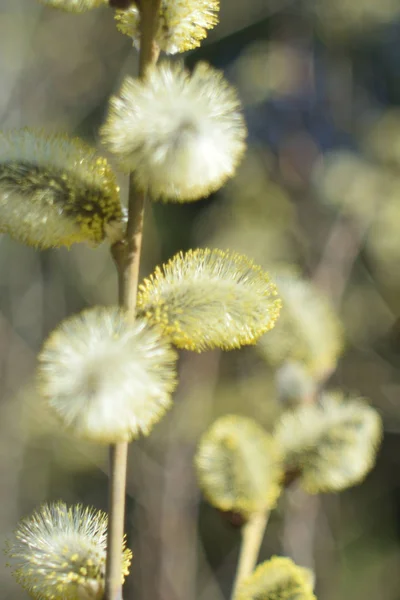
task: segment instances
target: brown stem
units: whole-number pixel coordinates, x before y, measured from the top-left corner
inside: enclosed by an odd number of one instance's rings
[[[110,446],[109,523],[107,545],[105,588],[105,600],[122,600],[122,551],[124,532],[126,480],[128,444],[124,442]],[[119,287],[119,303],[127,312],[130,319],[135,320],[136,299],[137,294],[146,192],[137,190],[133,176],[131,174],[129,185],[128,220],[125,241],[117,244],[112,251],[118,269]],[[139,77],[143,78],[148,67],[157,61],[159,52],[154,40],[160,4],[160,0],[147,0],[141,7],[141,48],[139,62]]]

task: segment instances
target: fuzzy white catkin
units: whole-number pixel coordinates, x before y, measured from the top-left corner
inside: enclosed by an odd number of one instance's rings
[[[221,72],[204,63],[198,63],[191,75],[182,65],[165,62],[159,66],[149,69],[145,80],[125,79],[119,95],[111,99],[109,115],[101,131],[104,144],[115,156],[121,168],[126,171],[132,171],[138,187],[149,192],[153,200],[184,202],[194,201],[208,195],[222,186],[226,179],[232,176],[245,150],[246,129],[236,92],[225,80]]]
[[[282,272],[275,273],[275,280],[282,298],[283,306],[280,319],[275,330],[271,334],[260,339],[258,348],[268,361],[280,366],[287,361],[295,361],[302,364],[310,374],[317,380],[321,379],[334,368],[343,348],[343,334],[341,325],[327,298],[319,292],[315,285],[295,272]]]
[[[382,423],[378,412],[364,400],[359,398],[344,398],[340,392],[325,392],[319,402],[300,406],[283,414],[276,426],[275,437],[284,454],[286,467],[290,471],[299,472],[301,485],[308,493],[337,492],[361,482],[374,465],[382,433]]]
[[[66,320],[53,332],[45,343],[39,358],[40,363],[38,371],[39,390],[65,427],[79,437],[105,443],[116,443],[120,441],[128,441],[142,434],[147,435],[171,405],[171,394],[176,384],[176,354],[159,331],[140,319],[130,324],[123,312],[116,308],[93,308]]]

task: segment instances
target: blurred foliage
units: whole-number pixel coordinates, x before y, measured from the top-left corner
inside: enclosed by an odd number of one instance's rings
[[[221,192],[193,207],[149,207],[146,216],[142,270],[143,277],[179,250],[208,245],[245,253],[262,266],[276,271],[288,264],[331,302],[345,330],[345,352],[331,369],[331,382],[343,390],[367,396],[383,417],[385,432],[377,467],[360,486],[312,504],[293,487],[288,490],[270,522],[261,553],[261,561],[275,554],[289,554],[298,564],[316,569],[316,595],[325,600],[397,600],[399,585],[400,487],[399,442],[400,420],[400,276],[397,266],[400,256],[400,83],[400,21],[398,0],[250,0],[222,2],[221,21],[204,46],[186,58],[190,65],[202,57],[225,71],[240,92],[249,129],[249,151],[236,176]],[[128,481],[127,532],[134,559],[125,599],[155,597],[165,600],[220,600],[229,594],[236,562],[239,532],[214,509],[203,503],[194,477],[193,458],[199,438],[215,419],[231,412],[255,419],[270,432],[285,405],[315,395],[315,379],[290,362],[276,366],[251,347],[226,355],[216,351],[197,356],[180,353],[180,383],[174,407],[149,438],[132,446]],[[43,500],[78,501],[104,509],[107,503],[107,456],[96,447],[67,438],[37,402],[31,380],[41,342],[61,319],[90,305],[116,302],[116,274],[106,248],[90,249],[83,247],[39,253],[1,236],[0,241],[0,474],[4,492],[0,514],[1,539],[5,538],[21,515],[30,512]],[[126,74],[136,75],[137,57],[128,38],[118,33],[107,6],[83,15],[66,15],[31,0],[3,0],[0,10],[0,111],[3,130],[27,125],[79,135],[95,145],[108,98]],[[27,598],[3,568],[0,582],[3,598]],[[298,342],[291,342],[290,360],[297,359]],[[127,180],[119,175],[122,197],[126,198]]]

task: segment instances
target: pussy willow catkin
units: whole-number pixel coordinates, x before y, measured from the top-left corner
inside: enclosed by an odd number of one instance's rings
[[[151,322],[160,325],[166,334],[177,347],[200,352],[213,347],[228,350],[255,343],[260,336],[274,327],[280,313],[281,303],[275,284],[271,281],[268,274],[246,257],[232,252],[213,249],[198,249],[184,254],[180,253],[175,256],[141,284],[138,296],[138,311]]]
[[[10,557],[14,575],[23,588],[28,591],[35,600],[99,600],[103,599],[106,553],[107,529],[107,514],[79,505],[67,506],[63,501],[51,504],[45,504],[31,515],[18,523],[13,539],[8,541],[7,553]],[[132,555],[130,550],[125,549],[125,541],[121,547],[122,559],[121,581],[128,574]]]
[[[0,134],[0,232],[7,233],[19,241],[40,248],[56,247],[84,241],[97,245],[108,236],[112,242],[121,235],[123,216],[116,179],[106,159],[97,155],[96,151],[81,141],[61,134],[49,135],[27,129]]]
[[[163,62],[158,66],[148,69],[144,80],[126,78],[118,95],[111,99],[108,117],[101,131],[103,141],[108,150],[114,155],[121,169],[132,172],[138,187],[149,192],[153,200],[188,202],[197,200],[220,188],[228,178],[233,175],[245,149],[246,128],[235,89],[225,80],[221,72],[204,63],[198,63],[191,74],[179,63]]]

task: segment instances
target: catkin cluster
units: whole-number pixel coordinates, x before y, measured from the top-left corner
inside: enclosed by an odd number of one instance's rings
[[[282,304],[268,274],[244,256],[227,251],[204,249],[177,255],[141,284],[135,316],[117,307],[95,307],[65,319],[45,341],[39,357],[36,379],[40,398],[72,435],[99,443],[116,444],[149,434],[171,405],[177,378],[175,346],[200,352],[210,348],[230,349],[253,343],[275,325]],[[143,79],[126,78],[118,95],[112,98],[100,139],[122,171],[130,173],[137,192],[146,194],[153,200],[191,203],[217,190],[233,175],[245,149],[246,128],[236,92],[219,71],[202,62],[190,73],[179,63],[163,62],[148,68]],[[78,139],[27,129],[0,134],[0,230],[21,242],[42,249],[86,242],[94,246],[102,242],[123,244],[127,220],[112,167],[102,155]],[[20,522],[7,548],[17,581],[37,600],[100,600],[104,597],[107,541],[107,517],[96,510],[59,503],[47,504]],[[219,0],[161,0],[154,41],[161,51],[172,54],[196,47],[217,22]],[[247,510],[274,504],[280,489],[281,463],[273,441],[256,425],[245,421],[237,424],[245,439],[236,448],[246,470],[247,455],[252,456],[251,435],[260,439],[255,453],[265,474],[262,482],[250,474],[238,473],[237,485],[243,486],[240,505]],[[141,19],[140,6],[132,2],[126,10],[115,11],[117,27],[139,46]],[[108,4],[105,0],[42,0],[46,6],[78,14]],[[214,485],[229,499],[222,502],[225,506],[236,502],[236,491],[222,480]],[[122,544],[121,583],[127,574],[132,554]],[[213,459],[212,440],[208,458],[198,462],[206,477]],[[229,449],[225,461],[231,462]]]
[[[171,405],[177,381],[177,348],[200,352],[215,348],[229,350],[256,343],[262,337],[259,348],[273,364],[291,368],[292,380],[305,373],[317,381],[334,367],[342,347],[340,326],[326,301],[306,282],[297,276],[279,275],[278,288],[265,271],[246,256],[227,250],[204,248],[177,254],[140,284],[134,316],[119,307],[94,307],[64,320],[46,340],[40,353],[36,379],[40,396],[62,426],[76,436],[104,444],[119,444],[149,434]],[[135,192],[163,202],[195,202],[216,191],[233,175],[245,152],[246,128],[237,93],[221,72],[202,62],[190,73],[181,62],[163,62],[149,66],[141,79],[125,78],[119,93],[112,97],[99,137],[121,171],[129,173]],[[325,392],[317,403],[297,405],[284,412],[272,433],[268,433],[256,422],[244,416],[227,415],[215,422],[200,440],[195,462],[200,487],[210,502],[220,510],[237,512],[247,521],[274,508],[284,487],[287,474],[292,472],[310,493],[341,490],[361,480],[373,466],[381,432],[380,416],[364,401]],[[103,242],[123,246],[127,219],[111,164],[91,147],[77,139],[25,129],[0,134],[0,232],[41,250],[84,242],[95,246]],[[60,502],[43,506],[19,524],[7,548],[18,582],[37,600],[100,600],[104,597],[107,543],[107,516],[94,510]],[[197,47],[218,20],[219,0],[161,0],[152,43],[168,55]],[[239,587],[236,600],[314,600],[312,575],[288,559],[276,557],[259,566]],[[142,23],[141,1],[114,13],[117,29],[131,37],[136,48],[140,46]],[[78,13],[108,5],[106,0],[41,0],[48,7]],[[121,583],[128,572],[132,553],[121,544]],[[304,388],[315,393],[315,388],[304,379]]]

